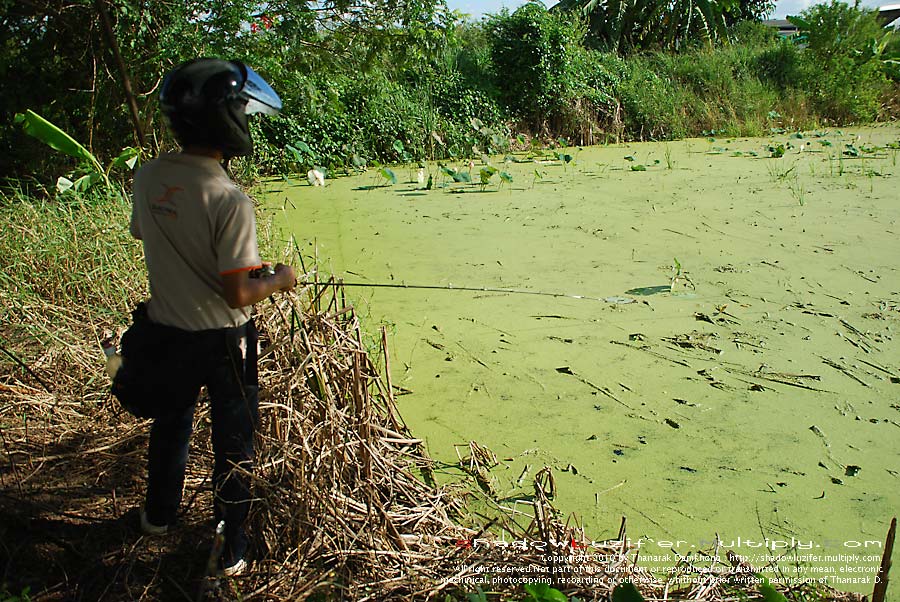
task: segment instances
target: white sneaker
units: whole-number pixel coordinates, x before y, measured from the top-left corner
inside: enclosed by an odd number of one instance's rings
[[[242,575],[246,572],[249,567],[249,565],[244,559],[240,559],[232,565],[228,567],[224,567],[222,570],[222,575],[225,577],[234,577]]]
[[[168,525],[159,526],[151,523],[147,517],[146,511],[143,507],[140,512],[140,521],[141,531],[146,535],[155,536],[167,534],[168,529]]]

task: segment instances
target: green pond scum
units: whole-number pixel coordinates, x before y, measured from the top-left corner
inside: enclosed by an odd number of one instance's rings
[[[373,188],[374,173],[328,180],[325,187],[289,186],[281,178],[263,185],[264,210],[297,242],[307,267],[316,260],[319,272],[357,283],[432,285],[432,289],[352,287],[347,291],[373,334],[387,324],[393,384],[410,392],[397,398],[404,418],[436,461],[457,464],[456,446],[473,441],[494,451],[500,463],[490,471],[491,488],[508,507],[528,498],[530,478],[546,465],[554,470],[557,506],[565,513],[576,513],[593,539],[615,538],[625,515],[629,537],[645,542],[641,550],[663,570],[679,556],[720,545],[762,565],[779,556],[798,568],[794,575],[825,579],[841,590],[871,592],[888,525],[900,505],[900,264],[900,191],[896,161],[900,127],[889,125],[840,131],[776,132],[765,138],[718,139],[713,153],[704,140],[561,149],[548,158],[489,156],[491,166],[509,178],[482,178],[483,159],[425,165],[428,180],[443,184],[430,189],[415,181]],[[452,287],[528,290],[583,296],[592,299],[456,290]]]

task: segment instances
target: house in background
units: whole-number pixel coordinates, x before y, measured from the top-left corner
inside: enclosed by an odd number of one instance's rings
[[[900,4],[884,5],[878,9],[878,17],[882,24],[886,26],[893,24],[894,28],[900,26],[900,23],[896,23],[897,19],[900,18]]]
[[[877,10],[878,16],[878,20],[886,27],[893,23],[895,28],[900,26],[900,23],[894,23],[900,16],[900,4],[880,6]],[[780,36],[787,37],[791,37],[798,34],[797,27],[785,19],[771,19],[762,22],[768,26],[777,29]]]
[[[798,29],[796,26],[786,19],[771,19],[769,20],[764,20],[763,24],[777,30],[778,34],[783,37],[792,37],[798,34]]]

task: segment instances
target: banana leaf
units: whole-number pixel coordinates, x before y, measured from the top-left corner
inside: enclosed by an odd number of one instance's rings
[[[126,167],[129,169],[133,170],[139,159],[140,155],[140,149],[133,147],[125,147],[118,157],[110,164],[110,170],[114,168],[122,168]]]
[[[74,192],[83,193],[96,183],[102,180],[103,176],[97,172],[92,172],[75,180],[74,182],[62,176],[59,177],[56,184],[57,190],[60,194],[64,193],[70,190]]]
[[[55,150],[91,164],[98,173],[105,172],[102,167],[92,153],[59,128],[31,110],[27,110],[24,114],[20,113],[15,115],[14,122],[22,124],[25,132],[43,142]]]

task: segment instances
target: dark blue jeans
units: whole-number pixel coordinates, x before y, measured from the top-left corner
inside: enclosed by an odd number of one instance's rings
[[[202,385],[206,385],[211,404],[212,440],[215,459],[213,474],[214,510],[215,523],[225,520],[225,546],[222,564],[229,566],[244,556],[248,543],[245,525],[251,503],[250,480],[254,457],[253,436],[258,416],[257,332],[252,319],[244,327],[188,333],[180,331],[177,337],[179,345],[188,345],[191,359],[180,373],[160,377],[178,379],[177,394],[165,406],[172,409],[154,420],[150,435],[146,508],[148,521],[156,525],[174,524],[182,500],[184,479],[196,402]]]

